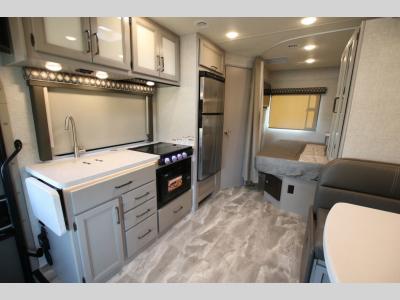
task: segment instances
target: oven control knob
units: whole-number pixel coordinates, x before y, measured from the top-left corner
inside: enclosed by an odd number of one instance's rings
[[[182,158],[182,154],[177,154],[177,158],[178,160],[182,160],[183,156]]]
[[[172,162],[176,162],[177,161],[177,157],[174,155],[172,157],[171,156]]]
[[[187,158],[187,156],[188,156],[186,152],[183,152],[182,155],[183,158]]]
[[[170,164],[171,162],[170,157],[169,159],[168,157],[164,159],[164,163],[166,164]]]

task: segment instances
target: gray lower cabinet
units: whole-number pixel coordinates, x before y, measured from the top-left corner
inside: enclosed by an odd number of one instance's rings
[[[139,253],[143,249],[151,242],[156,239],[158,235],[157,224],[157,214],[155,213],[140,223],[130,229],[126,231],[126,250],[128,259],[133,257]]]
[[[189,190],[165,206],[158,210],[158,217],[159,233],[163,233],[169,229],[172,226],[179,221],[190,212],[192,205],[192,199],[191,190]]]
[[[124,262],[120,211],[119,204],[119,199],[115,199],[108,202],[79,215],[75,217],[75,221],[77,228],[77,234],[84,278],[82,280],[88,282],[104,282],[120,270]]]

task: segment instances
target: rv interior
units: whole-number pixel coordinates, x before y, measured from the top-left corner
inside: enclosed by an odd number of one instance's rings
[[[317,283],[400,282],[400,83],[400,18],[298,17],[136,17],[0,17],[0,151],[1,173],[0,198],[0,269],[0,282],[38,282],[64,283],[106,282],[159,283],[176,282]]]

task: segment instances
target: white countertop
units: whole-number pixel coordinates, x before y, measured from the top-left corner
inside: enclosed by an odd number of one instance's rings
[[[326,266],[331,282],[347,283],[364,282],[400,282],[400,214],[392,213],[380,210],[344,203],[336,203],[329,212],[324,228],[323,241],[323,246]]]
[[[158,161],[159,156],[151,154],[123,149],[123,150],[108,151],[97,154],[87,155],[77,159],[73,158],[60,159],[32,165],[25,168],[27,172],[57,188],[63,189],[108,175],[144,164]]]

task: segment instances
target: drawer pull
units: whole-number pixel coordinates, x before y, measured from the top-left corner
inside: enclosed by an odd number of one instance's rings
[[[146,193],[140,196],[136,197],[135,196],[135,200],[138,200],[144,197],[145,197],[150,194],[150,192],[146,192]]]
[[[178,213],[179,211],[183,209],[183,206],[180,206],[178,209],[173,211],[174,213]]]
[[[138,239],[141,239],[148,235],[152,230],[150,228],[146,233],[141,236],[138,237]]]
[[[149,213],[150,211],[151,213],[151,209],[147,209],[146,211],[138,215],[136,215],[136,218],[139,218]]]
[[[118,186],[115,186],[116,189],[120,189],[120,188],[124,187],[133,183],[133,181],[130,181],[126,183]]]

